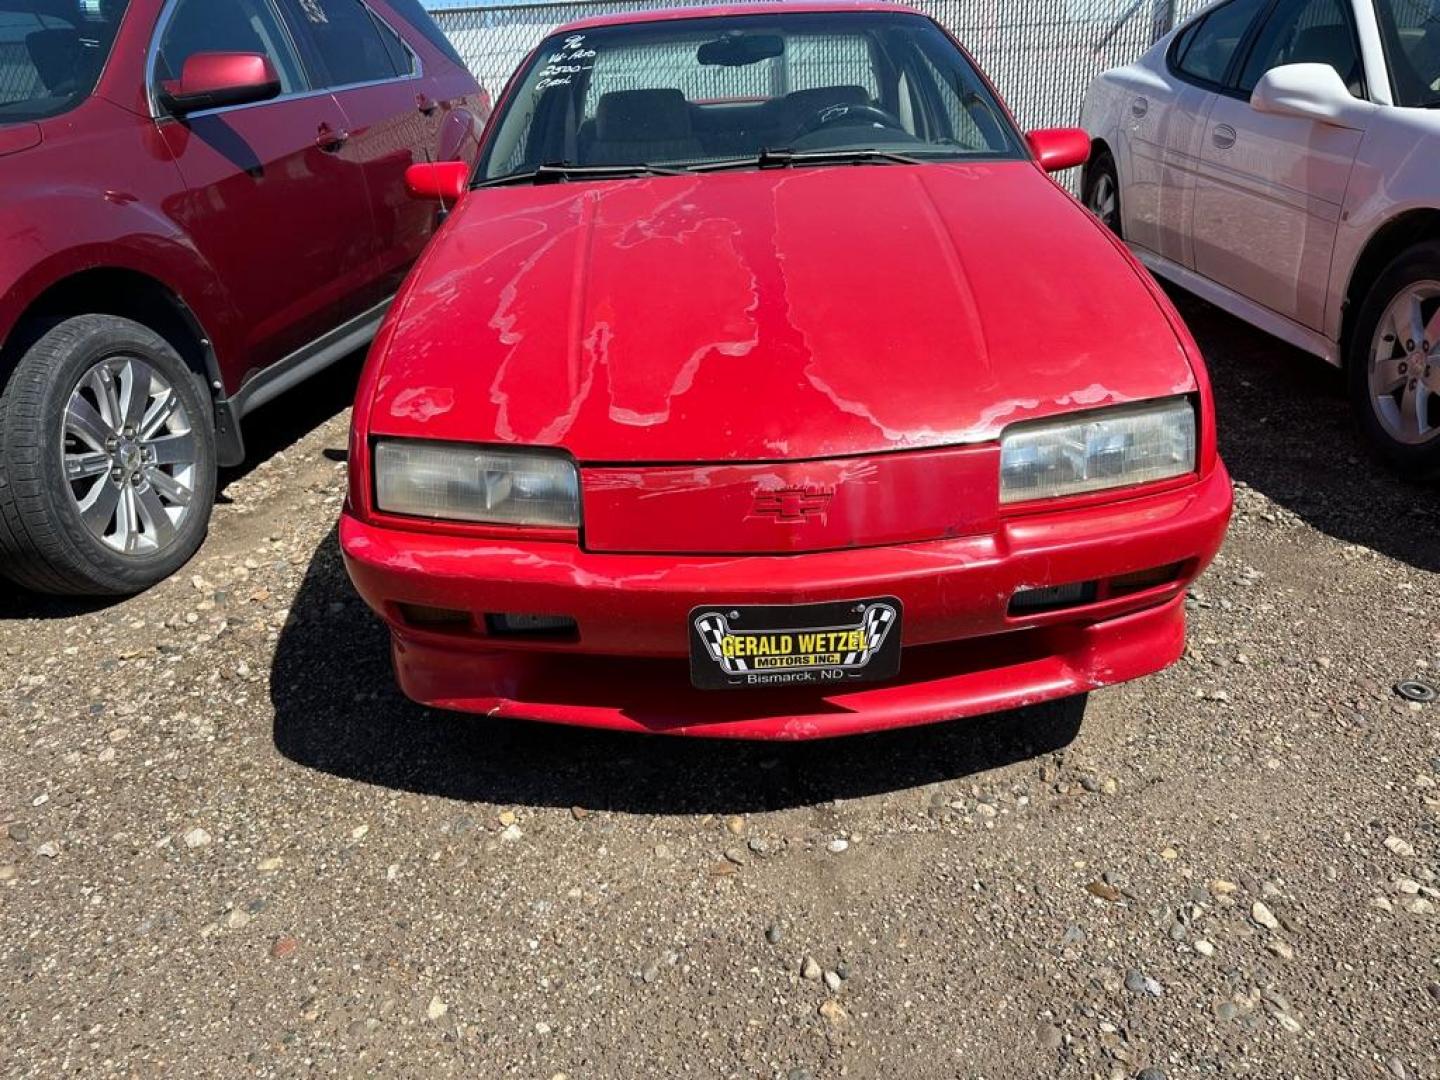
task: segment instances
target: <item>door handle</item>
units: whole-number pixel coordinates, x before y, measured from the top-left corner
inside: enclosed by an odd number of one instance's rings
[[[321,123],[315,139],[315,145],[324,152],[331,153],[337,152],[350,140],[350,133],[344,129],[339,130],[333,129],[327,124]]]
[[[1235,129],[1227,124],[1220,124],[1212,132],[1212,142],[1216,148],[1224,150],[1232,148],[1237,142],[1238,135]]]
[[[418,111],[425,116],[432,116],[438,110],[438,105],[434,100],[423,94],[416,95],[416,106]]]
[[[1139,97],[1132,102],[1131,109],[1132,115],[1137,119],[1145,117],[1148,113],[1149,103],[1147,99],[1143,97]]]

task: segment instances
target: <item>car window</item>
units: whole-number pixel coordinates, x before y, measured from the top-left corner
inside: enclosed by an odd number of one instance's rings
[[[1174,54],[1177,71],[1185,77],[1213,85],[1222,85],[1232,62],[1250,27],[1269,0],[1232,0],[1209,13],[1181,43],[1185,46],[1183,52]]]
[[[1204,19],[1198,19],[1187,26],[1177,35],[1170,49],[1170,57],[1173,65],[1178,66],[1183,59],[1196,33],[1203,23]]]
[[[110,51],[126,3],[116,3],[100,6],[77,0],[0,0],[0,123],[40,119],[66,111],[85,99],[93,90]]]
[[[901,98],[911,98],[921,117],[925,115],[927,107],[939,106],[938,114],[931,119],[938,130],[933,132],[934,138],[961,146],[968,151],[981,152],[1003,138],[1000,120],[983,98],[976,95],[975,88],[965,69],[944,64],[944,56],[934,57],[931,49],[916,49],[915,70],[919,85]]]
[[[731,162],[778,149],[796,151],[884,151],[939,160],[968,157],[1017,158],[1027,153],[1004,110],[964,52],[929,18],[906,12],[809,12],[684,18],[610,25],[546,39],[523,69],[488,142],[482,172],[487,179],[520,174],[544,164],[611,166]]]
[[[219,6],[211,0],[179,0],[162,32],[158,49],[156,76],[162,83],[178,79],[188,57],[201,52],[236,52],[259,53],[268,56],[280,76],[282,93],[292,93],[305,87],[299,64],[278,15],[267,0],[230,0]]]
[[[361,0],[292,0],[293,16],[311,46],[316,61],[321,68],[324,85],[334,87],[396,78],[401,73],[386,44],[376,20]]]
[[[858,86],[869,99],[878,95],[878,79],[865,37],[854,35],[814,36],[797,34],[786,39],[784,55],[741,66],[701,65],[696,62],[696,40],[678,40],[670,44],[646,43],[604,50],[596,58],[588,83],[585,102],[586,115],[594,116],[601,98],[608,93],[638,89],[675,88],[691,101],[766,100],[777,93],[786,94],[833,86]]]
[[[1284,0],[1260,31],[1240,81],[1239,89],[1249,95],[1267,71],[1280,66],[1302,63],[1326,64],[1334,68],[1357,98],[1364,95],[1364,77],[1357,39],[1346,10],[1347,5],[1337,0]]]
[[[1401,107],[1440,107],[1440,0],[1376,0],[1376,8],[1396,102]]]

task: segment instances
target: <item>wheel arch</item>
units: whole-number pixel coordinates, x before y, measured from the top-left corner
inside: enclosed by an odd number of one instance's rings
[[[1372,286],[1388,266],[1406,250],[1425,241],[1440,238],[1440,208],[1419,208],[1406,211],[1392,218],[1379,227],[1366,243],[1355,263],[1345,290],[1341,324],[1340,353],[1343,364],[1348,364],[1357,320],[1359,313]]]
[[[1116,170],[1118,180],[1118,162],[1115,156],[1115,152],[1108,139],[1104,135],[1091,137],[1091,153],[1082,170],[1081,181],[1081,188],[1082,194],[1087,188],[1094,168],[1102,156],[1108,156],[1113,163]]]
[[[63,276],[40,291],[19,314],[0,348],[0,390],[5,385],[24,352],[56,322],[81,314],[105,314],[131,319],[163,337],[185,361],[208,399],[220,406],[224,399],[224,383],[213,340],[198,315],[175,289],[152,274],[126,266],[91,266]],[[244,453],[236,420],[222,407],[213,414],[222,464],[237,464]]]

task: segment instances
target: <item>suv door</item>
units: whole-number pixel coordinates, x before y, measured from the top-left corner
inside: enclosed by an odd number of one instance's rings
[[[1133,141],[1137,181],[1148,167],[1152,175],[1140,191],[1150,190],[1150,200],[1131,198],[1132,217],[1148,213],[1150,219],[1135,240],[1181,267],[1194,268],[1194,251],[1190,227],[1206,122],[1245,39],[1269,0],[1233,0],[1218,7],[1180,34],[1165,57],[1169,75],[1168,100],[1154,101],[1151,94],[1140,94],[1130,106],[1138,127]]]
[[[1352,168],[1365,133],[1309,120],[1262,113],[1250,106],[1248,99],[1263,75],[1274,67],[1297,63],[1325,63],[1335,68],[1358,98],[1367,94],[1358,36],[1348,0],[1280,0],[1256,37],[1232,95],[1220,97],[1210,115],[1196,191],[1194,223],[1196,270],[1206,277],[1279,314],[1316,330],[1323,328],[1332,253]]]
[[[265,53],[281,75],[282,93],[270,101],[190,113],[181,121],[157,111],[157,125],[181,172],[187,190],[166,209],[186,230],[227,291],[239,325],[242,348],[224,357],[226,390],[233,393],[249,375],[275,362],[362,311],[362,293],[376,275],[369,203],[362,169],[344,152],[346,117],[331,94],[315,89],[271,0],[177,0],[157,28],[151,77],[154,90],[178,76],[187,57],[202,51]]]
[[[286,0],[298,37],[314,70],[336,97],[344,111],[350,139],[347,155],[364,171],[376,231],[374,253],[380,268],[376,287],[392,294],[433,233],[438,220],[435,205],[408,197],[404,181],[406,169],[413,163],[435,160],[441,117],[440,104],[426,93],[419,60],[397,31],[360,0]]]

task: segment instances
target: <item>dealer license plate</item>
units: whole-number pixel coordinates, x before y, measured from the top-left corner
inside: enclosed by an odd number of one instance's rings
[[[705,605],[690,612],[690,658],[692,683],[696,688],[714,690],[814,685],[822,687],[853,682],[875,682],[895,677],[900,669],[902,603],[895,597],[793,606],[745,606]]]

